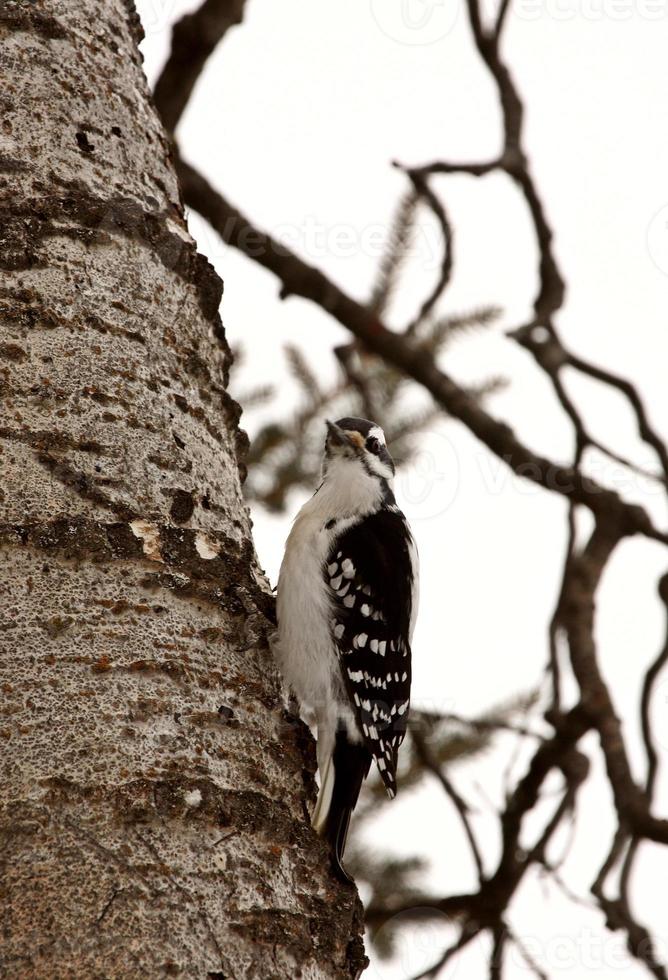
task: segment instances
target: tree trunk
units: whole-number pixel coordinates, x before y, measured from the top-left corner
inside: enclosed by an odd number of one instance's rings
[[[309,828],[304,805],[312,790],[313,753],[302,727],[286,718],[266,639],[274,607],[270,592],[257,568],[240,487],[238,409],[225,390],[230,356],[218,316],[221,282],[188,236],[167,141],[150,102],[136,46],[140,28],[131,4],[118,0],[0,0],[0,231],[3,280],[0,289],[1,486],[0,491],[0,974],[3,978],[254,977],[355,977],[364,965],[357,896],[331,879],[324,849]]]

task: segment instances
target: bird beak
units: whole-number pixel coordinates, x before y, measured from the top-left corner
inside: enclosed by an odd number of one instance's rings
[[[328,431],[327,441],[330,446],[335,447],[349,447],[353,445],[351,441],[343,429],[334,423],[326,419],[326,423]]]

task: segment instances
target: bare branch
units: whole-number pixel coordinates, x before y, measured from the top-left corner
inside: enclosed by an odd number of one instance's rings
[[[594,365],[566,351],[565,356],[565,362],[582,373],[619,390],[626,396],[635,413],[639,433],[645,442],[654,449],[660,461],[665,482],[668,482],[668,453],[665,442],[658,435],[649,422],[644,405],[634,385],[627,380],[611,372]]]
[[[541,980],[548,980],[548,976],[538,965],[525,945],[513,931],[508,928],[508,937],[516,947],[529,969]]]
[[[372,904],[366,911],[366,925],[378,927],[400,912],[408,919],[412,913],[423,917],[430,909],[436,917],[444,914],[463,915],[471,922],[486,928],[495,924],[503,914],[531,863],[540,859],[565,810],[560,803],[559,818],[553,817],[529,854],[524,854],[518,844],[525,816],[532,811],[538,799],[541,787],[549,772],[556,768],[562,769],[567,783],[566,794],[571,802],[584,774],[584,766],[580,753],[573,753],[576,744],[592,725],[579,705],[565,714],[551,717],[550,721],[555,730],[554,735],[540,744],[530,762],[527,772],[520,780],[508,800],[501,818],[503,849],[496,871],[490,878],[485,879],[477,892],[444,897],[423,896],[407,905],[384,907]]]
[[[408,169],[406,172],[420,198],[427,203],[436,217],[440,227],[443,239],[443,255],[439,277],[433,289],[421,305],[417,313],[404,329],[405,335],[410,335],[432,310],[446,289],[451,277],[454,259],[453,252],[453,231],[444,207],[437,196],[430,187],[426,176]]]
[[[484,869],[480,849],[469,819],[470,807],[456,789],[439,764],[434,758],[425,740],[417,730],[413,730],[412,736],[418,757],[429,772],[435,776],[452,802],[459,817],[467,839],[476,869],[479,883],[482,883],[484,876]]]
[[[410,171],[414,174],[425,177],[431,174],[463,174],[475,177],[481,177],[501,169],[503,165],[501,157],[493,160],[484,162],[459,162],[437,161],[418,167],[407,168],[394,161],[394,166]]]
[[[645,965],[652,975],[663,980],[668,976],[664,965],[658,959],[652,938],[648,930],[633,917],[629,893],[630,880],[640,841],[638,835],[629,839],[627,828],[620,824],[610,852],[591,889],[606,917],[609,929],[621,929],[626,932],[628,948],[632,955]],[[656,680],[668,661],[668,636],[662,648],[645,675],[641,700],[641,724],[648,765],[645,783],[645,790],[648,806],[652,802],[658,768],[658,757],[651,729],[649,710],[653,690]],[[621,856],[626,846],[626,853],[623,860],[617,899],[609,899],[605,893],[605,880]],[[659,586],[660,596],[668,611],[668,576],[663,576]]]
[[[510,5],[510,0],[501,0],[501,2],[497,16],[494,32],[494,38],[496,43],[498,44],[504,27],[505,21]]]
[[[229,29],[242,21],[246,0],[205,0],[201,7],[194,12],[181,18],[173,27],[171,53],[156,84],[153,96],[156,107],[168,132],[172,133],[176,128],[203,68],[210,55]]]
[[[594,444],[585,431],[579,415],[560,382],[558,375],[561,368],[567,364],[589,376],[619,390],[627,397],[635,412],[640,435],[656,452],[661,463],[664,479],[668,483],[668,452],[666,445],[649,423],[645,409],[635,387],[630,382],[565,351],[551,319],[563,303],[565,291],[564,281],[552,249],[552,234],[521,143],[523,114],[521,101],[509,70],[500,57],[497,43],[491,43],[480,23],[478,0],[467,0],[476,45],[496,84],[503,112],[504,126],[504,149],[499,165],[515,182],[524,196],[534,226],[539,254],[539,290],[534,302],[534,317],[531,322],[510,334],[529,350],[549,376],[561,403],[574,424],[576,435],[576,466],[585,444]],[[496,27],[496,41],[500,33],[508,6],[503,0]],[[469,165],[468,172],[475,172],[475,165]],[[538,325],[543,331],[534,330]]]
[[[472,941],[480,932],[480,928],[465,923],[461,930],[457,940],[449,947],[444,952],[437,962],[427,969],[412,978],[412,980],[429,980],[436,977],[445,965]]]
[[[489,976],[490,980],[501,980],[503,972],[503,956],[504,950],[508,937],[504,921],[500,919],[491,930],[492,934],[492,947],[490,952],[489,971]]]
[[[597,524],[587,544],[581,553],[572,557],[567,573],[569,581],[564,590],[560,611],[560,621],[564,625],[568,637],[571,665],[580,688],[583,709],[590,718],[598,732],[609,778],[620,820],[628,825],[636,835],[664,843],[668,842],[668,820],[653,817],[649,811],[649,800],[633,780],[619,719],[616,714],[608,689],[598,667],[594,637],[594,595],[604,567],[618,542],[614,529]]]
[[[222,238],[277,275],[282,283],[281,296],[298,295],[311,300],[349,329],[367,347],[426,388],[443,408],[461,421],[493,452],[518,474],[550,490],[587,506],[594,513],[618,521],[623,534],[639,533],[668,544],[668,534],[657,530],[642,507],[626,503],[613,491],[603,487],[573,467],[559,465],[544,457],[532,452],[519,441],[510,427],[492,417],[468,394],[407,339],[388,330],[364,307],[348,296],[319,270],[307,264],[269,235],[254,228],[242,214],[213,189],[203,176],[181,160],[178,169],[186,202],[205,217]]]
[[[645,785],[645,789],[650,801],[653,799],[659,762],[658,754],[652,732],[650,716],[650,706],[655,684],[660,674],[668,662],[668,575],[664,575],[660,580],[658,590],[666,615],[666,638],[663,646],[647,671],[644,679],[641,698],[641,706],[640,710],[642,735],[647,759],[647,771]]]

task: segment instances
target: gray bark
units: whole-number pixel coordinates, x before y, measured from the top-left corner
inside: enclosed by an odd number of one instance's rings
[[[302,728],[286,719],[266,640],[274,605],[256,562],[240,486],[238,408],[226,392],[229,353],[217,312],[222,284],[188,235],[165,135],[153,111],[136,46],[140,25],[124,0],[43,0],[39,2],[0,0],[0,468],[0,975],[4,978],[238,977],[356,977],[363,965],[357,897],[330,877],[324,850],[309,828],[304,804],[312,790],[313,753]]]

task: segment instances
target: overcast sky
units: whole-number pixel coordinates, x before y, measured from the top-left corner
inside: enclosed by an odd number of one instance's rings
[[[185,156],[260,226],[279,236],[358,299],[367,299],[389,220],[406,183],[389,163],[487,159],[499,152],[500,120],[494,88],[472,45],[461,0],[339,0],[335,3],[249,0],[244,24],[231,32],[209,62],[178,133]],[[667,4],[661,0],[520,0],[512,5],[502,46],[525,99],[527,145],[569,289],[558,323],[565,342],[577,353],[629,377],[642,391],[654,423],[666,433],[666,319],[668,280]],[[414,528],[422,559],[421,609],[414,645],[414,703],[470,714],[539,683],[547,655],[546,628],[555,601],[565,540],[564,503],[515,477],[458,424],[444,420],[425,439],[415,467],[398,480],[398,496]],[[455,226],[455,271],[440,310],[459,313],[490,303],[504,310],[498,325],[449,347],[443,366],[462,382],[504,374],[510,387],[488,401],[490,410],[510,423],[527,444],[557,460],[567,460],[574,444],[571,429],[534,361],[503,335],[507,327],[523,322],[534,296],[536,253],[524,205],[508,180],[496,175],[487,178],[445,177],[435,183]],[[237,386],[273,381],[283,372],[282,346],[289,341],[304,349],[321,378],[335,377],[332,349],[347,333],[315,307],[295,298],[279,304],[275,278],[227,247],[194,215],[192,232],[225,281],[222,315],[231,344],[248,350]],[[602,667],[628,729],[630,748],[640,778],[643,763],[636,718],[642,671],[662,643],[663,620],[654,584],[668,564],[665,548],[629,540],[620,547],[604,578],[597,629]],[[624,954],[622,937],[602,933],[602,918],[532,876],[511,908],[510,921],[550,977],[645,976]],[[427,853],[433,861],[427,884],[442,895],[475,886],[473,872],[449,803],[432,786],[388,808],[383,820],[363,830],[378,845],[400,853]],[[581,794],[576,840],[563,872],[571,887],[585,897],[614,831],[606,786],[597,775]],[[651,470],[656,460],[637,442],[632,416],[619,397],[569,374],[568,383],[594,434]],[[491,868],[498,852],[490,810],[503,801],[501,772],[514,746],[503,741],[496,753],[451,773],[480,811],[475,821],[484,833]],[[407,280],[391,312],[397,326],[416,309],[437,272],[439,239],[430,218],[422,216]],[[638,867],[636,898],[639,917],[653,925],[668,959],[664,888],[668,867],[666,851],[645,844]],[[406,978],[435,961],[450,932],[445,927],[408,933],[391,963],[375,961],[366,975],[375,980]],[[143,46],[148,77],[154,82],[168,48],[170,23],[198,3],[175,0],[137,0],[147,36]],[[589,472],[640,502],[666,527],[666,504],[652,483],[592,456]],[[257,552],[273,583],[276,579],[289,522],[304,498],[295,493],[285,519],[254,512]],[[485,942],[476,944],[442,976],[485,977]],[[657,736],[668,752],[668,679],[655,697]],[[284,416],[298,397],[293,384],[283,379],[280,402],[267,410]],[[507,978],[532,975],[511,951]],[[257,418],[243,420],[252,435]],[[665,781],[658,805],[668,803]],[[597,760],[595,742],[584,742]]]

